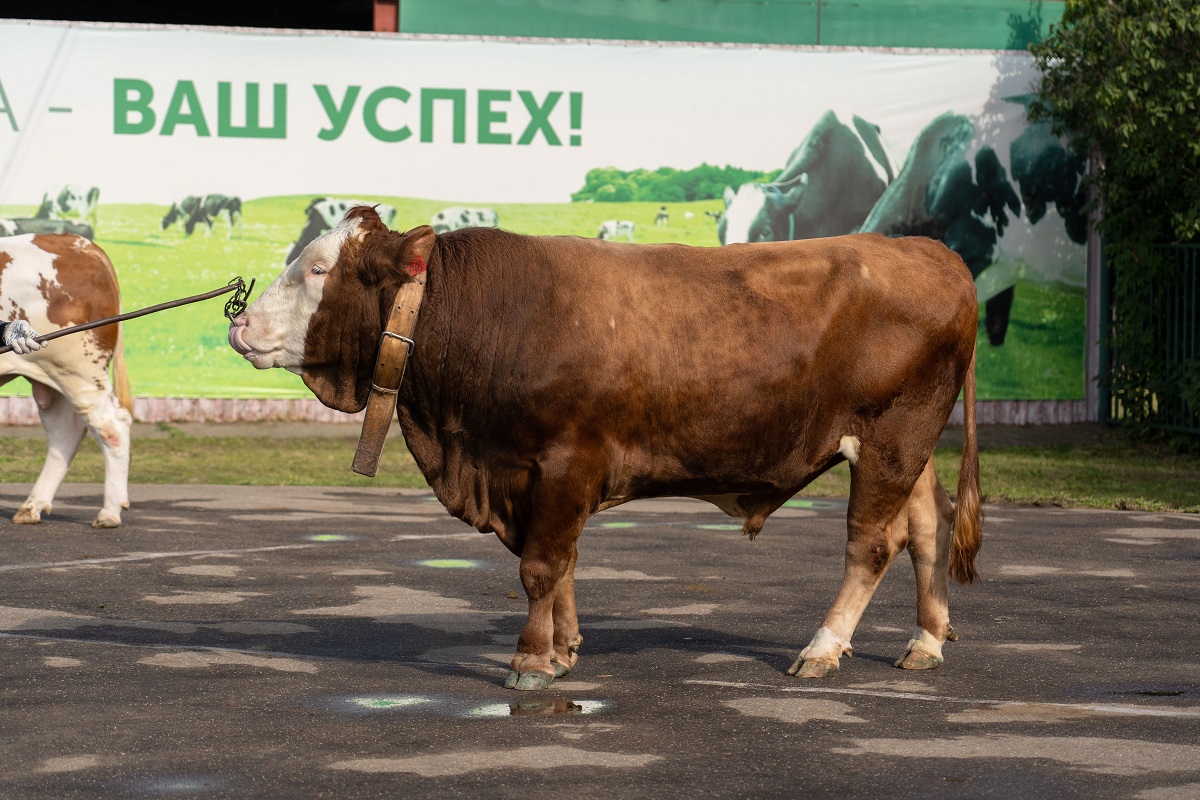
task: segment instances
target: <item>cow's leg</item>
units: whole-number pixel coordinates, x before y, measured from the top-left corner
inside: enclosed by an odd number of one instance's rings
[[[914,567],[918,602],[917,625],[903,655],[894,665],[906,669],[932,669],[943,663],[942,646],[945,640],[955,638],[949,621],[948,600],[948,570],[952,529],[953,505],[935,473],[931,457],[900,516],[908,519],[908,548]]]
[[[121,407],[109,383],[107,374],[102,372],[99,378],[93,378],[90,383],[87,377],[73,376],[62,381],[62,390],[100,446],[105,466],[105,479],[103,504],[92,525],[96,528],[114,528],[121,524],[121,510],[128,507],[128,476],[132,417],[128,411]],[[101,383],[103,388],[97,389],[96,382]]]
[[[1009,287],[988,300],[985,304],[985,327],[991,346],[1002,346],[1005,340],[1010,318],[1015,292],[1015,287]]]
[[[520,576],[529,600],[528,621],[519,639],[505,688],[542,689],[549,685],[562,667],[563,673],[573,665],[569,650],[571,637],[578,636],[577,626],[565,625],[566,618],[574,618],[573,587],[569,582],[568,569],[573,563],[577,540],[588,514],[577,490],[562,480],[547,480],[543,472],[543,481],[538,490],[521,557]],[[556,612],[560,608],[559,597],[563,597],[559,619],[564,619],[563,639],[568,663],[559,665],[560,655],[556,648]]]
[[[840,656],[844,653],[852,654],[851,638],[864,611],[892,560],[906,546],[907,524],[895,522],[923,469],[928,453],[916,459],[898,445],[889,445],[885,442],[904,441],[899,437],[893,438],[875,431],[884,444],[864,441],[845,448],[850,455],[852,480],[848,516],[848,537],[843,581],[837,597],[809,645],[803,649],[788,673],[804,678],[824,677],[838,670]]]
[[[86,423],[101,449],[105,465],[105,481],[103,505],[92,525],[96,528],[114,528],[120,526],[122,509],[129,507],[128,490],[128,477],[132,418],[128,411],[121,407],[115,396],[111,392],[105,396],[98,398],[98,402],[82,411]]]
[[[40,522],[42,514],[51,514],[54,497],[76,453],[85,432],[85,424],[70,402],[55,390],[43,384],[34,383],[34,392],[38,405],[39,415],[47,437],[47,456],[42,470],[30,494],[13,517],[13,522],[19,524],[35,524]]]

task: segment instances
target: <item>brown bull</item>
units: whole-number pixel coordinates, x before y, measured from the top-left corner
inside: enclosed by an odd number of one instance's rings
[[[520,575],[529,599],[529,619],[519,639],[507,685],[521,689],[543,688],[575,666],[580,642],[573,587],[577,540],[589,515],[640,497],[702,497],[742,520],[752,539],[773,511],[832,465],[849,460],[852,478],[844,582],[822,625],[789,672],[807,678],[835,672],[861,616],[892,558],[907,546],[914,563],[918,591],[917,628],[897,665],[928,669],[942,663],[942,643],[953,635],[948,616],[947,576],[969,583],[981,537],[978,461],[974,428],[976,299],[972,278],[957,255],[935,240],[867,235],[717,248],[622,244],[571,237],[528,237],[491,229],[468,229],[438,236],[427,226],[402,234],[389,231],[369,208],[355,208],[337,229],[308,246],[230,328],[230,344],[258,368],[283,367],[296,371],[324,404],[354,412],[366,404],[380,334],[399,288],[427,265],[427,285],[414,336],[416,347],[398,396],[400,425],[415,461],[449,513],[498,538],[521,559]],[[966,430],[956,509],[932,471],[934,446],[964,385]]]

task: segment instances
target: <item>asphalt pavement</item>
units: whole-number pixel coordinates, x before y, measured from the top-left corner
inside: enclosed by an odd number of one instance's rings
[[[854,637],[854,654],[832,678],[806,683],[784,673],[820,622],[841,580],[845,501],[799,499],[773,516],[753,543],[720,511],[695,500],[640,501],[594,516],[581,539],[577,590],[584,643],[578,668],[544,692],[516,693],[501,686],[526,611],[515,559],[497,541],[451,519],[428,492],[331,488],[136,485],[121,529],[91,530],[101,487],[68,483],[47,522],[19,527],[7,521],[29,488],[8,483],[0,494],[0,798],[222,797],[239,798],[465,797],[484,798],[996,797],[1196,798],[1200,787],[1200,518],[1184,515],[988,506],[978,583],[951,589],[951,616],[961,640],[945,645],[946,664],[930,673],[894,669],[915,621],[912,570],[906,559],[895,562]]]

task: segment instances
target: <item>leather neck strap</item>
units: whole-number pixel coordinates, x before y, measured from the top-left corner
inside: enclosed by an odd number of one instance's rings
[[[359,442],[352,466],[354,472],[371,477],[375,476],[386,436],[397,407],[398,391],[404,375],[407,361],[415,345],[412,338],[425,288],[426,273],[423,269],[398,290],[387,324],[381,336],[372,383]]]

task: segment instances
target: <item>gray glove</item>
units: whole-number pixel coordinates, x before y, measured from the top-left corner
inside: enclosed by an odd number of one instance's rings
[[[17,320],[4,327],[2,339],[3,345],[11,346],[14,352],[20,355],[24,355],[41,349],[49,344],[35,341],[35,337],[40,335],[24,320]]]

